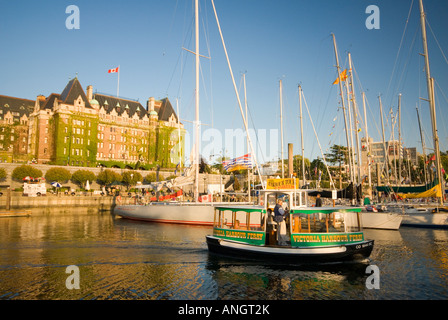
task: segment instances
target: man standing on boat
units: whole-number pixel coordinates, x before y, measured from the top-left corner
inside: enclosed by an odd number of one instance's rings
[[[320,194],[317,194],[316,199],[315,207],[322,207],[322,200]]]
[[[277,223],[278,224],[277,233],[277,241],[279,245],[286,245],[287,238],[286,231],[286,223],[284,217],[286,213],[284,209],[283,208],[283,201],[280,199],[278,199],[277,203],[274,209],[274,219]]]

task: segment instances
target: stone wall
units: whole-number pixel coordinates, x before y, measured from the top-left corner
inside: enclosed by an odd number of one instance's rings
[[[10,210],[18,209],[41,208],[89,208],[101,210],[110,211],[115,207],[115,197],[109,196],[94,196],[90,194],[87,195],[79,194],[75,196],[61,194],[57,195],[50,194],[46,196],[34,197],[23,197],[21,192],[16,192],[12,191],[10,198]],[[8,202],[7,190],[3,190],[3,196],[0,197],[0,210],[7,209],[7,200]]]

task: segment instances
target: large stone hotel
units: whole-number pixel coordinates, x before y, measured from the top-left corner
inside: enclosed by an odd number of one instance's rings
[[[0,95],[0,162],[32,162],[46,164],[81,166],[134,167],[138,163],[140,167],[153,167],[157,165],[163,168],[175,167],[183,157],[185,130],[168,98],[158,100],[149,97],[145,108],[139,101],[93,92],[93,86],[88,86],[84,92],[78,78],[73,78],[60,94],[53,93],[48,96],[38,95],[36,101]]]

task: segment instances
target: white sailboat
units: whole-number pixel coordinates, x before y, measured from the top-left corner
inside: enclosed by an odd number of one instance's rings
[[[182,181],[176,181],[181,184],[190,183],[194,179],[194,196],[195,202],[153,202],[148,205],[117,205],[114,210],[115,214],[123,218],[153,222],[178,223],[184,224],[211,225],[213,222],[213,203],[207,202],[202,203],[198,202],[199,192],[198,183],[199,185],[199,145],[197,142],[199,138],[199,59],[199,7],[198,0],[195,0],[195,94],[195,137],[196,141],[193,152],[193,166],[186,177],[180,177]]]
[[[147,205],[142,205],[138,204],[130,205],[118,204],[114,209],[114,214],[123,218],[143,221],[182,224],[203,225],[212,225],[214,217],[214,209],[217,205],[222,206],[223,202],[198,202],[199,196],[199,139],[199,75],[199,7],[198,0],[195,0],[195,84],[195,134],[196,142],[194,146],[194,157],[193,166],[185,177],[179,177],[174,180],[174,186],[179,186],[189,184],[194,180],[194,202],[153,202]],[[212,4],[225,53],[238,102],[245,127],[246,132],[248,132],[247,120],[244,115],[227,53],[213,0]],[[261,171],[256,160],[253,147],[250,137],[248,133],[248,140],[258,172],[261,174]],[[246,205],[249,203],[244,203],[240,202],[239,205]],[[223,203],[228,205],[231,203]]]

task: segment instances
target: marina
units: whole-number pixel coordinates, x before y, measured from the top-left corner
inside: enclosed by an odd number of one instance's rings
[[[448,300],[448,255],[448,236],[445,230],[402,227],[398,230],[364,230],[364,237],[375,241],[374,249],[365,263],[297,265],[274,264],[263,261],[247,261],[210,255],[204,238],[212,232],[211,227],[168,224],[156,224],[119,218],[111,214],[73,208],[49,214],[42,210],[33,210],[33,214],[27,219],[7,218],[0,219],[0,300],[48,300],[61,299],[68,300],[217,300],[347,300]],[[67,275],[66,268],[73,265],[78,266],[80,273],[80,289],[70,291],[66,286]],[[365,284],[369,275],[365,269],[370,265],[377,266],[380,272],[380,289],[368,289]]]
[[[78,5],[66,7],[65,35],[52,32],[47,40],[29,30],[22,30],[24,23],[15,3],[5,5],[8,26],[13,24],[10,16],[18,17],[14,23],[21,32],[0,30],[0,36],[11,53],[36,64],[8,63],[0,77],[9,92],[0,93],[0,301],[42,300],[144,300],[178,302],[179,309],[164,304],[165,317],[190,315],[210,318],[215,314],[251,314],[258,311],[277,317],[280,309],[270,309],[268,301],[286,302],[295,309],[287,315],[302,316],[302,299],[336,301],[331,316],[352,311],[336,304],[340,301],[448,300],[448,163],[446,107],[445,37],[439,42],[435,35],[444,30],[444,18],[439,16],[447,4],[428,1],[429,20],[422,1],[364,6],[359,3],[342,6],[326,1],[325,10],[304,2],[284,1],[277,7],[261,4],[256,11],[244,1],[174,1],[137,1],[130,6],[119,3],[82,4],[83,24],[80,32]],[[31,50],[13,45],[9,37],[27,45],[38,39],[48,44],[47,56],[27,57]],[[108,19],[120,21],[119,28],[102,30],[88,20],[101,10]],[[43,4],[32,8],[48,31],[54,29],[47,14],[55,9]],[[59,88],[46,87],[67,74],[70,80]],[[89,47],[88,58],[82,50],[76,53],[60,48]],[[39,87],[28,88],[27,79],[39,79]],[[120,49],[101,52],[112,43],[120,43]],[[218,309],[206,304],[232,302]],[[417,121],[409,115],[416,103]],[[116,94],[97,92],[115,87]],[[33,75],[37,64],[47,69]],[[122,92],[135,98],[120,97],[120,71]],[[34,95],[33,100],[10,95]],[[71,70],[58,64],[62,57]],[[309,308],[316,315],[323,316],[318,308]],[[236,303],[250,301],[257,303],[241,306]],[[443,59],[431,53],[440,49]],[[129,51],[125,42],[136,44]],[[49,39],[58,39],[58,48]],[[128,314],[134,309],[122,308]]]

